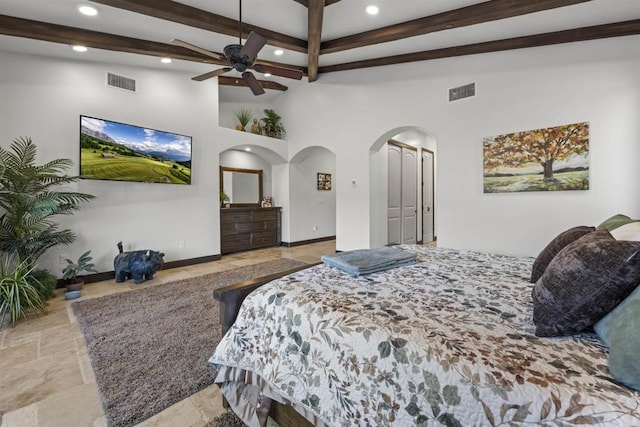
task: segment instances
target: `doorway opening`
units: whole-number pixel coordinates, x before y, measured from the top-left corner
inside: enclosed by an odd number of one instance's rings
[[[437,148],[435,136],[424,129],[410,126],[391,130],[380,137],[372,147],[370,152],[371,210],[371,248],[388,244],[413,243],[427,244],[436,240],[437,236],[436,182]]]

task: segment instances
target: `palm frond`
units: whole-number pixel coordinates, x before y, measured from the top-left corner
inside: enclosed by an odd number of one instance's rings
[[[68,159],[56,159],[36,166],[36,146],[30,138],[26,137],[15,138],[9,150],[0,148],[0,208],[4,211],[0,219],[0,249],[12,254],[18,255],[21,261],[31,256],[32,263],[47,250],[56,245],[72,243],[77,236],[70,229],[59,230],[57,224],[51,220],[55,215],[68,215],[78,209],[80,204],[96,197],[92,195],[71,191],[57,191],[56,187],[78,181],[79,177],[63,174],[74,163]]]

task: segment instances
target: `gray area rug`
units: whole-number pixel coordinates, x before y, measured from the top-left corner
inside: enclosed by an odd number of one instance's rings
[[[109,426],[133,426],[213,383],[214,371],[207,361],[221,337],[218,302],[212,298],[213,289],[250,279],[306,265],[296,260],[281,259],[226,271],[108,296],[73,303],[72,308],[80,324],[100,392],[103,406]]]
[[[246,427],[242,420],[233,413],[231,412],[227,412],[215,418],[211,421],[204,426],[206,427]]]

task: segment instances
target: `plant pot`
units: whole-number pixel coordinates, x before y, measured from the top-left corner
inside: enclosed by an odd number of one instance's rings
[[[67,300],[77,299],[81,295],[81,291],[79,290],[73,290],[75,291],[71,291],[65,292],[64,297]]]
[[[1,328],[6,325],[11,323],[11,316],[9,312],[8,312],[1,316],[0,317],[0,328]]]
[[[80,291],[83,287],[84,283],[84,279],[82,278],[77,277],[69,280],[65,285],[67,292],[76,291]]]

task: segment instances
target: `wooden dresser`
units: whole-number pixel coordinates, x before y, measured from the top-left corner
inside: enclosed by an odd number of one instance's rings
[[[231,208],[220,208],[221,240],[221,253],[223,254],[241,251],[276,246],[281,244],[281,207],[264,208],[254,207],[231,207]]]

